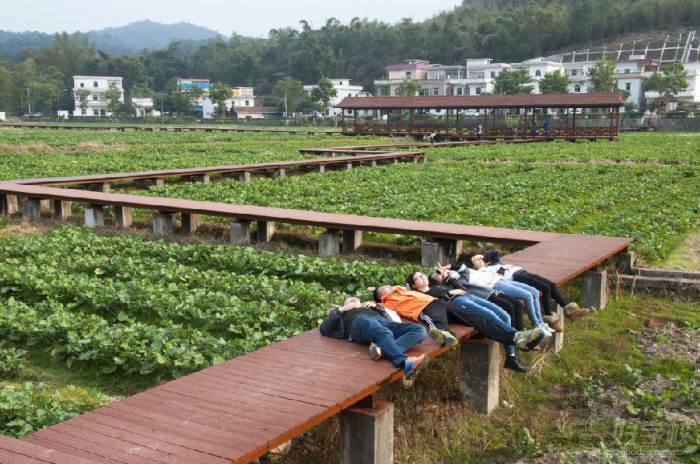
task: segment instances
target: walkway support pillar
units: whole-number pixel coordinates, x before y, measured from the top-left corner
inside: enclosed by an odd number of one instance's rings
[[[352,407],[340,413],[341,440],[341,464],[393,464],[394,426],[394,403],[378,400],[368,407]]]
[[[18,203],[18,199],[16,195],[8,194],[0,194],[0,214],[10,216],[18,213],[19,209]]]
[[[358,230],[344,230],[343,233],[342,251],[347,254],[354,252],[361,246],[362,242],[363,235],[362,231]]]
[[[181,213],[181,226],[178,233],[184,235],[189,235],[195,233],[199,226],[200,222],[200,214],[185,213]]]
[[[22,218],[25,220],[32,220],[39,219],[41,215],[41,200],[32,198],[22,199]]]
[[[168,212],[158,211],[153,214],[153,234],[158,235],[169,235],[173,234],[174,229],[173,224],[172,213]]]
[[[456,261],[462,250],[462,241],[458,240],[423,240],[421,243],[421,265],[425,267],[431,267],[437,264],[443,264]]]
[[[89,204],[85,209],[85,225],[90,228],[100,227],[104,227],[105,224],[104,219],[104,209],[102,205]]]
[[[248,245],[251,243],[250,232],[250,222],[246,221],[237,221],[231,223],[230,228],[230,245],[241,246]]]
[[[501,351],[498,343],[486,339],[480,340],[469,339],[460,343],[460,388],[463,396],[474,410],[487,414],[491,413],[499,404],[499,369],[502,360]]]
[[[606,269],[601,271],[589,271],[583,274],[582,279],[581,305],[585,307],[591,307],[597,309],[604,309],[607,304],[608,299],[607,278],[607,273]]]
[[[133,224],[133,210],[131,207],[121,206],[115,206],[114,209],[115,216],[115,220],[116,224],[119,229],[126,229],[130,228]]]
[[[336,230],[328,229],[325,233],[321,234],[319,238],[319,256],[324,257],[328,257],[337,256],[340,252],[340,236]]]
[[[257,221],[257,241],[262,243],[271,241],[273,235],[274,235],[276,227],[275,226],[275,222],[267,221]]]
[[[547,348],[555,353],[559,353],[563,347],[564,341],[564,332],[555,332],[548,342]],[[553,302],[554,306],[556,310],[555,312],[559,317],[563,326],[565,323],[565,318],[563,308],[555,302]]]
[[[53,206],[53,217],[57,219],[66,219],[70,217],[72,213],[72,202],[63,200],[54,199],[52,200]]]

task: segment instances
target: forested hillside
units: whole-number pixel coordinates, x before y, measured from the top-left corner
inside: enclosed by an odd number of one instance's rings
[[[611,39],[625,33],[636,33],[662,29],[681,30],[700,24],[700,0],[514,0],[464,0],[461,6],[420,23],[406,19],[394,25],[357,17],[345,25],[331,17],[321,28],[313,29],[302,19],[299,28],[272,29],[266,39],[251,38],[235,35],[230,38],[215,38],[199,46],[176,43],[158,51],[146,51],[134,56],[113,56],[92,48],[85,36],[78,34],[57,36],[51,46],[27,53],[25,62],[0,61],[0,110],[17,111],[20,103],[20,89],[35,87],[31,98],[37,98],[33,108],[50,107],[60,100],[56,93],[72,85],[70,79],[73,74],[106,74],[124,76],[127,89],[139,83],[153,90],[167,90],[175,76],[205,77],[230,84],[256,86],[256,94],[269,94],[278,79],[288,75],[307,83],[317,82],[322,75],[348,77],[370,88],[373,79],[381,77],[385,64],[411,58],[420,58],[440,63],[456,64],[468,57],[490,57],[498,60],[515,61],[549,53],[571,45]]]

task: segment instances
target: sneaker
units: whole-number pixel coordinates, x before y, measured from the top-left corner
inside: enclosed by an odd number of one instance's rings
[[[514,344],[520,349],[526,351],[531,351],[540,344],[545,337],[544,331],[538,327],[532,330],[528,331],[521,331],[517,332],[514,336]]]
[[[564,307],[564,314],[566,318],[572,321],[575,321],[584,317],[588,315],[592,311],[589,309],[580,307],[576,302],[571,302]]]
[[[552,337],[555,331],[545,322],[543,322],[536,327],[540,329],[544,332],[545,337]]]
[[[379,360],[383,355],[381,348],[377,346],[373,341],[369,346],[369,358],[372,360]]]
[[[515,372],[524,373],[528,372],[527,368],[521,365],[515,356],[507,356],[504,364],[504,368],[515,371]]]
[[[442,345],[449,345],[451,349],[458,345],[458,341],[455,336],[448,332],[450,331],[437,329],[436,327],[431,327],[429,332],[429,336],[439,344]]]
[[[402,382],[404,387],[410,387],[412,386],[417,375],[428,363],[429,357],[425,354],[421,354],[423,355],[412,357],[408,357],[404,363],[403,369],[403,380]]]
[[[544,315],[544,319],[548,326],[549,326],[556,332],[560,333],[564,331],[564,327],[563,320],[556,313],[551,315]]]

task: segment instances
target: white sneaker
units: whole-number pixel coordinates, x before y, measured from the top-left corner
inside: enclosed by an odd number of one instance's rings
[[[369,346],[369,358],[372,360],[379,360],[383,355],[381,348],[376,345],[376,344],[372,342]]]

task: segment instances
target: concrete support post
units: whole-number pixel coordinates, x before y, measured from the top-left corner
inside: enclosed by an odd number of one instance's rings
[[[373,408],[350,408],[340,413],[341,440],[341,464],[391,464],[393,460],[394,428],[393,424],[394,412],[394,407],[392,403],[384,401],[376,401]]]
[[[153,234],[158,235],[166,235],[173,234],[174,229],[173,224],[172,213],[168,212],[156,211],[153,215]]]
[[[433,241],[425,240],[421,242],[421,264],[425,267],[432,267],[439,263],[443,264],[456,261],[462,250],[462,241],[456,240],[441,240]]]
[[[362,231],[356,230],[344,230],[343,233],[343,238],[342,247],[343,253],[351,253],[357,250],[361,246],[363,234]]]
[[[460,345],[460,387],[462,394],[474,410],[488,414],[499,405],[499,369],[502,360],[501,351],[498,343],[488,340],[465,340]]]
[[[282,177],[286,176],[286,169],[282,168],[279,168],[275,173],[275,177]]]
[[[371,167],[375,167],[377,166],[377,162],[376,160],[372,160],[371,163]]]
[[[265,221],[257,221],[257,241],[261,243],[268,242],[271,240],[275,232],[275,222]]]
[[[351,171],[353,168],[353,164],[351,163],[347,163],[345,169],[347,171]]]
[[[102,205],[97,205],[91,204],[85,208],[85,225],[90,228],[100,227],[104,227],[105,223],[104,218],[104,209]]]
[[[51,212],[51,200],[49,199],[43,199],[41,200],[40,201],[40,209],[41,213],[45,213],[50,214]]]
[[[625,253],[620,253],[613,256],[612,261],[615,268],[619,273],[626,274],[632,274],[632,270],[635,266],[636,254],[633,252],[629,252]]]
[[[52,200],[53,206],[53,217],[57,219],[65,219],[69,218],[72,214],[72,201],[67,201],[54,199]]]
[[[248,245],[251,243],[250,234],[251,236],[250,227],[250,223],[246,221],[242,221],[238,222],[232,222],[230,226],[230,244],[237,246]]]
[[[604,309],[607,304],[608,299],[607,282],[607,271],[603,270],[604,271],[589,271],[583,274],[581,298],[580,302],[583,307],[592,307],[598,309]]]
[[[165,184],[165,179],[163,178],[155,178],[154,181],[154,185],[158,187],[166,185]]]
[[[32,198],[22,199],[22,218],[25,220],[32,220],[39,219],[41,215],[41,200]]]
[[[104,193],[110,193],[111,189],[111,184],[109,183],[101,183],[103,184],[98,184],[98,191]]]
[[[10,216],[19,213],[19,207],[18,196],[11,194],[0,194],[0,214]]]
[[[199,178],[203,184],[209,184],[210,182],[210,178],[209,174],[205,174],[199,177]]]
[[[319,165],[318,168],[318,172],[321,173],[325,173],[325,165]]]
[[[114,206],[115,218],[115,222],[118,228],[123,229],[127,229],[131,227],[133,223],[133,211],[131,207],[121,206]]]
[[[338,255],[340,252],[340,237],[336,230],[328,230],[319,236],[319,256],[324,257],[330,257]]]
[[[553,351],[555,353],[559,353],[563,347],[564,341],[564,332],[555,332],[551,338],[546,348]],[[563,308],[555,302],[552,303],[556,309],[556,313],[559,317],[563,326],[565,322],[565,318]]]
[[[239,180],[245,183],[250,183],[251,181],[251,172],[249,171],[245,171],[239,174]]]
[[[194,234],[198,228],[201,221],[200,219],[200,215],[196,214],[186,213],[181,213],[181,226],[179,230],[179,234],[187,235]]]

